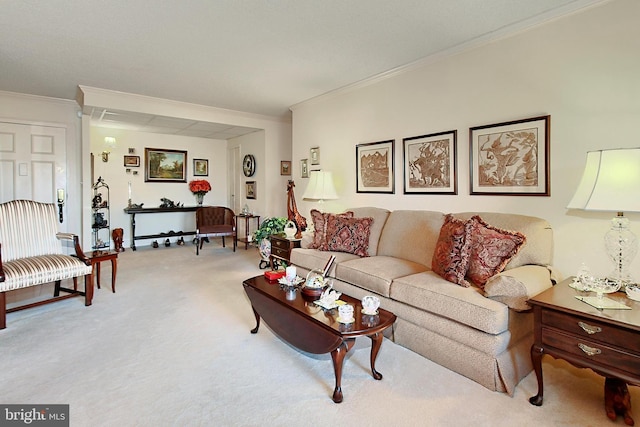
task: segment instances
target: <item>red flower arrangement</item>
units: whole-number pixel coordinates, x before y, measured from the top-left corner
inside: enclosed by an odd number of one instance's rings
[[[207,192],[211,191],[211,187],[210,183],[206,180],[194,180],[189,182],[189,188],[191,192],[197,195],[201,195],[204,196]]]

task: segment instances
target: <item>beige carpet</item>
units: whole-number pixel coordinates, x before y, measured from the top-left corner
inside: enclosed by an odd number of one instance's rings
[[[345,361],[343,373],[344,403],[334,404],[331,399],[334,379],[330,355],[305,355],[278,339],[263,323],[257,336],[249,333],[256,323],[241,283],[244,278],[263,273],[258,268],[258,251],[240,249],[235,253],[213,241],[196,257],[194,246],[131,250],[119,255],[116,295],[106,286],[96,291],[93,306],[84,308],[82,297],[8,315],[8,328],[0,332],[1,403],[70,404],[71,426],[297,426],[301,425],[380,426],[593,426],[612,425],[603,412],[603,379],[591,372],[548,357],[544,358],[545,400],[543,407],[530,406],[527,399],[538,391],[533,373],[520,383],[513,397],[491,391],[385,339],[376,366],[384,376],[382,382],[372,379],[369,368],[370,339],[359,339]],[[109,263],[102,264],[103,284],[109,283]],[[632,401],[640,405],[639,388],[631,387]]]

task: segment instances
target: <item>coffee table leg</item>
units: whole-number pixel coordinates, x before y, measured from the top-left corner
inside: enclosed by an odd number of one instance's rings
[[[370,359],[372,374],[373,378],[377,380],[381,380],[383,375],[376,371],[375,366],[375,362],[383,340],[383,333],[377,333],[369,336],[372,341],[372,345]]]
[[[336,403],[341,403],[343,400],[343,396],[341,388],[341,381],[343,364],[344,358],[347,353],[353,346],[355,342],[355,339],[349,339],[342,342],[339,347],[331,352],[334,368],[336,383],[333,395],[333,401]]]
[[[532,405],[541,406],[543,402],[543,378],[541,361],[544,354],[544,349],[540,346],[533,344],[531,348],[531,358],[534,369],[536,375],[538,386],[538,391],[537,395],[531,397],[529,401]]]
[[[252,334],[256,334],[258,331],[260,324],[260,317],[256,310],[252,307],[256,321],[256,327],[253,329],[251,331]]]

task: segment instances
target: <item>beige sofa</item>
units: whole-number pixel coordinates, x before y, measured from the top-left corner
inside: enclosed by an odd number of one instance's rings
[[[431,270],[433,254],[445,216],[442,212],[409,210],[390,211],[372,207],[350,209],[356,217],[372,217],[373,222],[370,228],[368,256],[361,257],[350,253],[309,249],[314,234],[305,234],[300,249],[294,249],[290,259],[302,276],[312,269],[322,268],[332,253],[337,258],[329,273],[336,289],[358,298],[368,295],[377,295],[381,300],[381,307],[396,313],[397,319],[390,338],[397,343],[437,363],[476,381],[489,389],[512,394],[519,381],[531,371],[530,348],[533,341],[533,320],[526,304],[528,298],[552,286],[555,278],[551,269],[553,245],[552,229],[544,219],[521,215],[483,212],[454,213],[454,217],[466,220],[476,214],[489,224],[507,230],[518,231],[526,236],[526,242],[506,266],[503,272],[489,279],[483,290],[474,286],[464,287],[445,280]]]

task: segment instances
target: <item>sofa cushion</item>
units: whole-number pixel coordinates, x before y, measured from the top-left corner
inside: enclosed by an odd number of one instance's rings
[[[331,215],[343,216],[349,218],[354,216],[353,212],[348,211],[343,213],[335,214],[321,212],[313,208],[310,212],[314,228],[314,233],[313,240],[308,247],[311,248],[323,250],[328,250],[326,237],[327,233],[327,221]]]
[[[504,230],[493,226],[484,221],[481,217],[476,215],[470,219],[471,227],[470,238],[471,242],[469,263],[466,278],[478,286],[482,288],[489,278],[501,272],[512,258],[517,254],[521,247],[526,241],[526,237],[521,233],[514,231]]]
[[[369,217],[373,218],[373,224],[372,224],[369,238],[368,255],[373,256],[377,255],[380,237],[389,215],[390,211],[385,209],[374,207],[362,207],[358,208],[353,208],[348,210],[354,212],[354,217]]]
[[[396,278],[417,273],[428,269],[425,266],[411,261],[397,258],[378,255],[374,257],[368,257],[355,259],[338,263],[335,276],[336,278],[349,283],[356,284],[361,287],[384,296],[389,296],[389,289],[392,282]]]
[[[457,286],[442,278],[431,270],[395,279],[390,287],[390,298],[409,305],[453,320],[490,334],[499,334],[507,330],[509,321],[509,310],[506,305],[485,297],[479,288]]]
[[[541,218],[523,215],[509,213],[489,212],[464,212],[454,214],[455,217],[462,219],[469,219],[475,215],[479,215],[487,222],[493,226],[508,230],[516,230],[525,235],[527,239],[527,243],[521,249],[518,253],[506,266],[505,270],[524,265],[534,264],[539,265],[551,265],[553,261],[553,231],[550,224],[545,220]]]
[[[412,261],[427,266],[431,266],[434,250],[444,219],[444,213],[433,211],[407,210],[399,210],[391,212],[382,232],[378,249],[378,254]]]
[[[362,257],[369,256],[367,250],[369,243],[370,228],[373,222],[373,218],[349,218],[338,215],[329,215],[327,222],[327,230],[326,235],[327,249],[331,251],[345,252],[354,254]]]
[[[316,249],[310,249],[294,248],[291,253],[290,260],[293,265],[299,266],[308,270],[318,269],[322,270],[331,256],[332,255],[336,256],[336,259],[329,271],[328,276],[335,277],[335,270],[337,265],[342,262],[360,258],[356,255],[343,252],[320,251]]]
[[[552,287],[551,271],[547,268],[543,266],[531,265],[527,265],[508,270],[490,278],[484,287],[485,296],[504,303],[512,309],[518,311],[527,311],[531,307],[526,303],[530,298]]]
[[[469,237],[472,224],[470,221],[464,221],[453,217],[449,213],[445,218],[437,242],[432,261],[432,270],[443,278],[451,282],[467,287],[470,284],[465,280],[465,276],[469,263],[469,256],[471,239]]]

